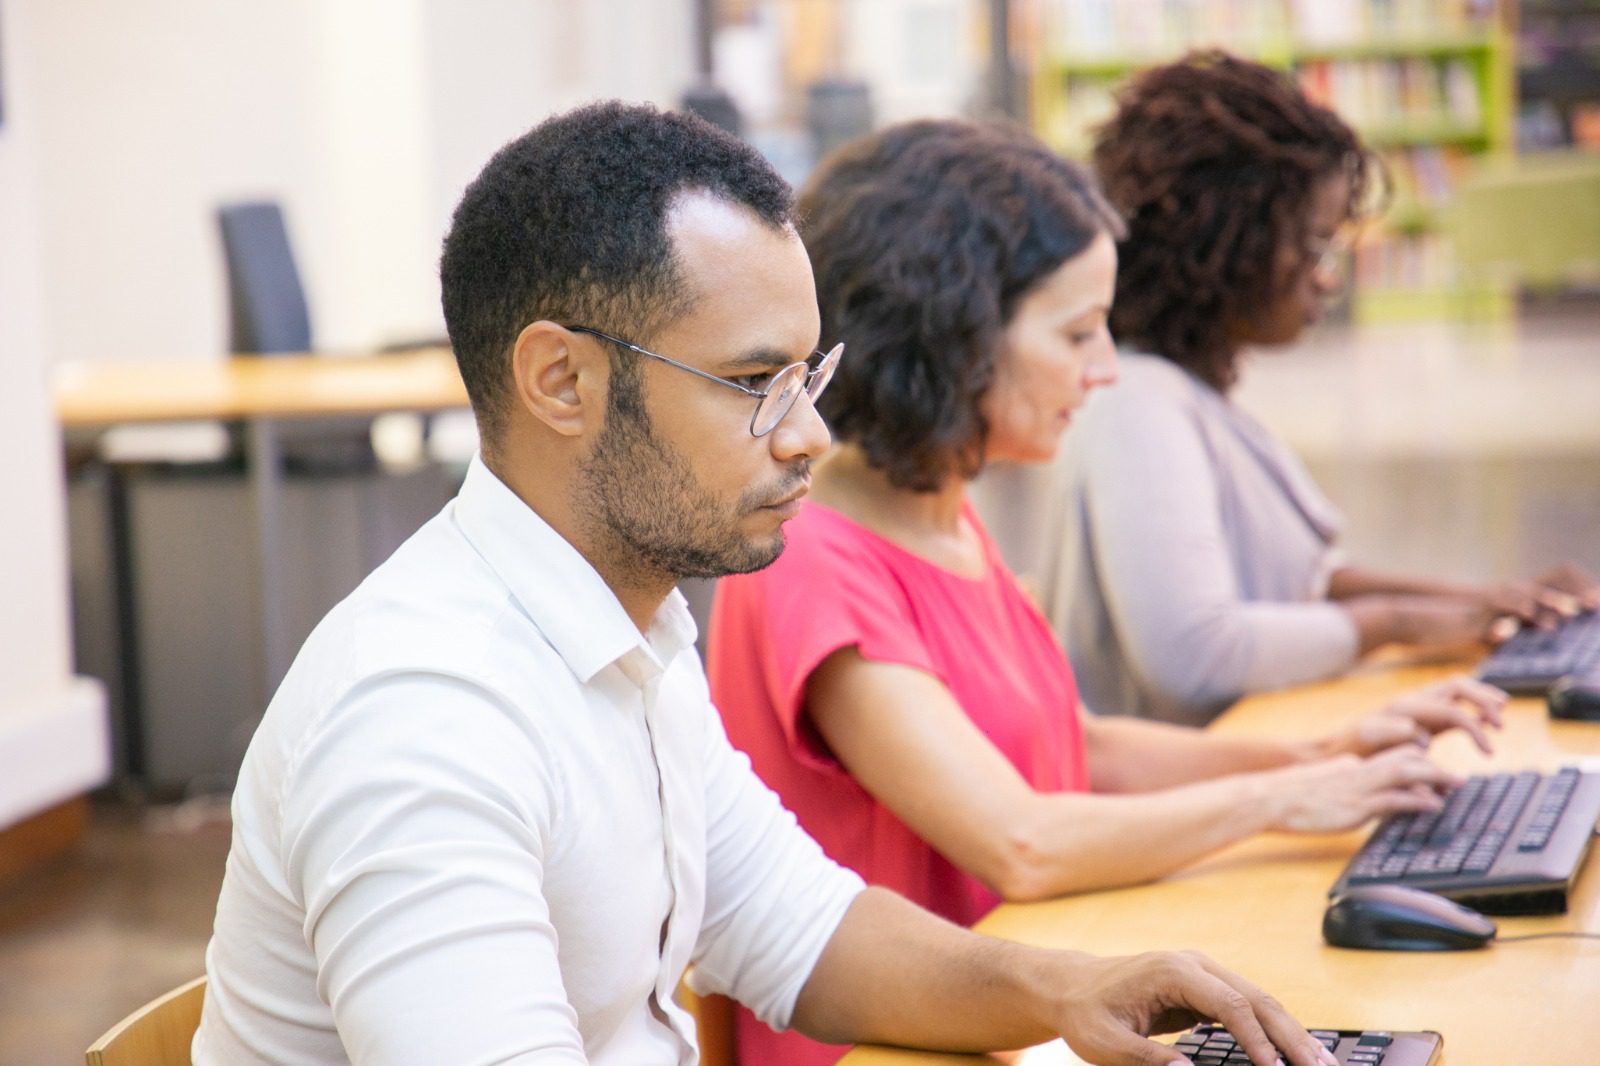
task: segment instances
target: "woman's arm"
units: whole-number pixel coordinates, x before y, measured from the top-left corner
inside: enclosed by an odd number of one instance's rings
[[[1371,595],[1405,595],[1471,598],[1479,589],[1466,583],[1380,572],[1356,566],[1345,566],[1335,570],[1330,574],[1327,597],[1336,601]]]
[[[1496,643],[1515,631],[1516,623],[1549,626],[1582,610],[1600,609],[1600,583],[1577,567],[1560,566],[1530,581],[1476,584],[1385,573],[1354,567],[1339,568],[1330,576],[1328,598],[1346,608],[1357,627],[1363,652],[1387,643],[1440,644]]]
[[[1491,750],[1487,729],[1501,729],[1507,694],[1463,674],[1402,695],[1353,724],[1317,738],[1297,741],[1239,737],[1125,717],[1081,715],[1093,790],[1108,793],[1152,791],[1219,776],[1298,765],[1343,754],[1369,756],[1404,743],[1426,748],[1434,735],[1456,728],[1468,733],[1483,753]]]
[[[1237,773],[1156,791],[1127,795],[1036,792],[978,729],[939,680],[914,668],[868,661],[852,647],[834,653],[810,676],[806,709],[835,756],[862,786],[940,853],[1008,899],[1023,900],[1147,881],[1167,874],[1223,846],[1268,828],[1325,831],[1348,828],[1393,810],[1437,809],[1437,791],[1455,781],[1408,744],[1367,760],[1351,755],[1250,773]]]
[[[1193,728],[1122,716],[1100,716],[1086,713],[1080,715],[1093,791],[1104,793],[1134,793],[1154,791],[1228,775],[1293,766],[1338,754],[1328,738],[1300,741],[1225,736]]]

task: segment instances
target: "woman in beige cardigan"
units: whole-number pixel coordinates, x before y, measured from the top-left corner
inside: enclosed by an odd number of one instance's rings
[[[1127,220],[1110,327],[1124,351],[1120,383],[1099,393],[1072,426],[1051,473],[1049,518],[1032,534],[1043,549],[1035,567],[1047,612],[1062,637],[1090,707],[1202,725],[1246,693],[1333,676],[1379,645],[1490,643],[1510,619],[1539,624],[1600,605],[1600,584],[1567,566],[1532,581],[1482,585],[1379,573],[1352,564],[1336,548],[1342,518],[1285,447],[1230,399],[1245,349],[1288,345],[1315,320],[1335,287],[1336,246],[1368,198],[1371,167],[1366,149],[1339,116],[1307,99],[1284,74],[1218,53],[1202,53],[1145,73],[1121,96],[1117,113],[1099,132],[1093,158],[1108,195]]]

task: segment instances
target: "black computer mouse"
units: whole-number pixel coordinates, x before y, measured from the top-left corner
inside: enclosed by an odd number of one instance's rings
[[[1436,894],[1401,885],[1375,884],[1353,886],[1331,900],[1323,921],[1323,938],[1333,946],[1379,950],[1433,951],[1483,948],[1497,933],[1495,924],[1478,912]]]
[[[1563,678],[1555,683],[1547,693],[1547,703],[1550,715],[1556,718],[1587,721],[1600,721],[1600,675],[1592,676]]]

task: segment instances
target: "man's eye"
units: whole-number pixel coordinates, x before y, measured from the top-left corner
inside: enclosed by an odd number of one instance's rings
[[[734,383],[746,388],[756,391],[765,391],[775,375],[772,371],[762,373],[739,376],[731,379]]]

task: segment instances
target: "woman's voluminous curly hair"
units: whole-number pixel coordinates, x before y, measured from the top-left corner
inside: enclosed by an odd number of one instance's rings
[[[1002,335],[1019,301],[1031,288],[1084,250],[1100,232],[1119,237],[1122,226],[1087,169],[1057,156],[1020,128],[952,120],[905,122],[849,143],[825,160],[801,194],[797,214],[816,277],[823,338],[846,343],[846,354],[819,406],[836,437],[860,445],[868,462],[899,488],[932,492],[953,475],[971,478],[980,469],[988,427],[978,404],[993,382]]]
[[[1299,265],[1310,268],[1310,207],[1316,187],[1327,178],[1340,175],[1348,180],[1351,219],[1366,206],[1374,161],[1353,130],[1332,111],[1309,100],[1288,75],[1219,51],[1202,51],[1140,74],[1119,94],[1116,114],[1098,130],[1092,158],[1107,194],[1126,219],[1128,234],[1119,248],[1119,274],[1110,327],[1119,342],[1166,357],[1221,390],[1234,383],[1237,346],[1232,331],[1278,298],[1294,276],[1283,276],[1283,249],[1300,253]]]

